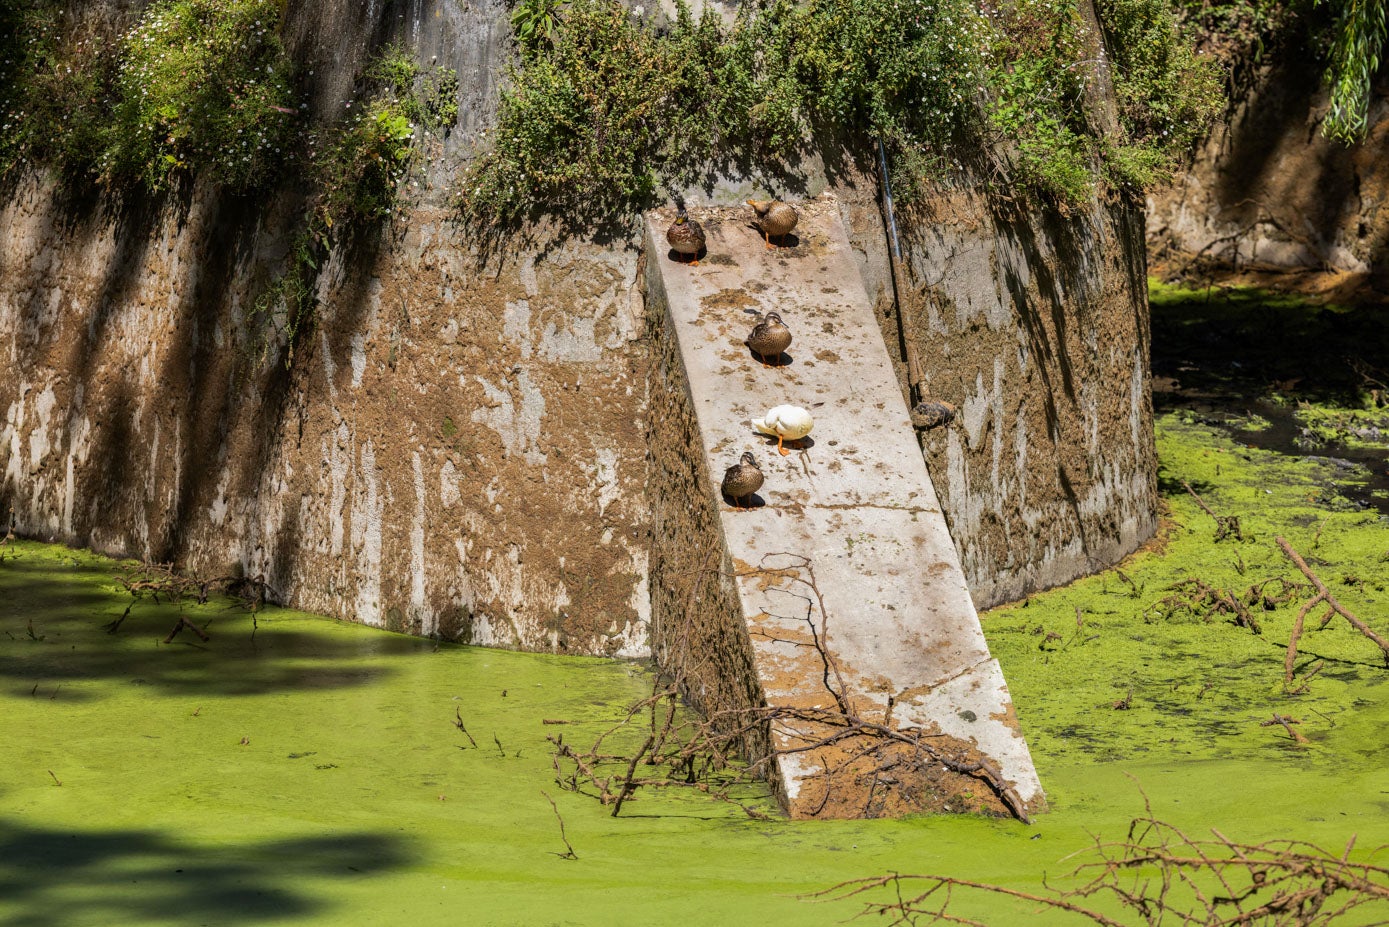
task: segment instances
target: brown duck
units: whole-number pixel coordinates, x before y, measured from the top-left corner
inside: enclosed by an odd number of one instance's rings
[[[764,477],[752,452],[744,452],[738,464],[727,468],[721,486],[722,493],[733,500],[735,507],[742,508],[742,500],[750,497],[763,485]]]
[[[691,266],[698,266],[698,256],[705,247],[705,234],[700,224],[688,216],[683,202],[677,202],[678,212],[674,221],[668,229],[666,235],[669,245],[677,254],[689,257]]]
[[[755,211],[754,225],[763,233],[768,250],[772,247],[770,239],[774,237],[780,239],[791,232],[797,225],[799,216],[798,211],[791,205],[777,200],[759,201],[747,199],[746,203]]]
[[[780,355],[788,348],[792,341],[792,333],[777,312],[768,312],[754,327],[745,341],[746,345],[755,353],[765,366],[779,366]],[[767,357],[773,358],[774,364],[767,364]]]
[[[929,429],[952,424],[957,411],[953,405],[942,400],[927,398],[912,408],[911,415],[914,425],[920,428]]]

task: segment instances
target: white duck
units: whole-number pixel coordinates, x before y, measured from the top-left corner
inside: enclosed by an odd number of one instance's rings
[[[783,457],[790,453],[783,447],[784,441],[795,441],[809,434],[814,424],[812,416],[806,409],[791,405],[779,405],[768,410],[762,419],[756,419],[752,421],[753,428],[764,435],[778,437],[778,451]]]

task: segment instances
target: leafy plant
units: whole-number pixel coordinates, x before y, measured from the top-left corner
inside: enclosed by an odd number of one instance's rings
[[[686,181],[716,159],[742,159],[769,171],[778,171],[809,138],[813,122],[882,135],[899,157],[895,161],[921,169],[925,152],[942,159],[948,141],[970,117],[972,93],[980,72],[976,40],[986,26],[965,0],[929,4],[922,0],[775,0],[763,8],[746,8],[731,28],[707,11],[697,19],[682,7],[670,27],[658,32],[614,0],[574,0],[550,45],[521,40],[521,60],[503,92],[491,147],[476,160],[461,182],[460,205],[474,219],[509,218],[540,201],[557,210],[610,214],[630,203],[649,200],[663,184]]]
[[[369,224],[388,217],[394,209],[400,185],[417,157],[416,133],[445,131],[456,120],[458,112],[458,86],[455,72],[440,66],[422,70],[412,53],[402,45],[390,45],[370,60],[362,73],[368,92],[357,114],[333,132],[309,169],[317,184],[313,226],[323,232],[346,223]]]
[[[993,133],[990,146],[1009,155],[1014,179],[1063,210],[1092,198],[1094,190],[1096,154],[1088,113],[1087,81],[1094,72],[1094,62],[1087,60],[1086,26],[1077,8],[1047,0],[1022,0],[994,13],[995,32],[989,55],[987,118]]]
[[[514,35],[518,43],[527,48],[534,49],[544,45],[553,46],[560,22],[559,11],[563,0],[520,0],[513,12],[510,19]]]
[[[119,101],[114,109],[100,166],[102,176],[109,184],[130,176],[154,191],[167,186],[175,175],[209,169],[217,181],[231,190],[247,190],[265,182],[275,173],[292,133],[294,114],[288,61],[278,35],[281,8],[278,0],[156,0],[125,37],[117,84]]]
[[[403,44],[391,44],[370,59],[364,70],[364,77],[369,86],[374,86],[376,100],[389,100],[407,117],[408,121],[430,132],[445,132],[456,121],[459,111],[458,97],[459,85],[456,71],[440,66],[422,68],[413,53]]]
[[[338,133],[316,165],[315,172],[319,178],[316,219],[325,230],[351,222],[372,222],[388,217],[393,210],[399,185],[405,176],[413,153],[414,128],[400,106],[386,100],[372,99],[356,117]]]
[[[1166,179],[1203,136],[1222,106],[1224,99],[1220,72],[1212,60],[1198,56],[1179,36],[1174,16],[1164,0],[1097,0],[1097,6],[1111,51],[1111,74],[1121,125],[1121,136],[1106,152],[1106,165],[1112,178],[1117,184],[1136,190]]]
[[[71,179],[90,179],[104,148],[117,60],[115,52],[97,37],[78,35],[60,7],[49,0],[16,0],[0,9],[0,176],[10,178],[21,164],[47,164]]]
[[[1107,0],[1106,38],[1114,53],[1115,92],[1123,128],[1107,136],[1090,111],[1098,98],[1096,49],[1100,45],[1075,6],[1050,0],[1025,0],[982,11],[966,0],[773,0],[743,7],[731,27],[707,11],[697,19],[681,6],[669,26],[655,29],[615,0],[572,0],[559,22],[552,2],[529,0],[513,14],[520,56],[503,91],[495,131],[459,183],[458,204],[467,218],[486,224],[512,220],[538,205],[581,224],[652,200],[662,187],[681,186],[710,175],[718,162],[737,162],[745,172],[778,173],[823,131],[845,139],[882,139],[892,157],[893,183],[903,200],[915,198],[969,149],[1001,152],[1002,184],[1065,209],[1090,199],[1102,178],[1131,189],[1162,179],[1208,123],[1219,99],[1214,69],[1184,48],[1160,0]]]
[[[419,157],[418,137],[427,132],[445,132],[458,117],[458,84],[455,72],[441,67],[423,69],[405,46],[391,45],[372,58],[363,70],[364,97],[357,113],[329,132],[321,145],[315,144],[307,172],[311,193],[305,211],[302,228],[295,240],[286,267],[257,300],[251,312],[264,333],[261,343],[262,360],[270,353],[272,343],[283,344],[286,367],[293,363],[296,347],[313,327],[317,296],[316,279],[331,244],[353,232],[371,228],[392,215],[397,208],[401,187]]]
[[[1378,69],[1386,32],[1385,0],[1335,0],[1339,7],[1330,50],[1326,78],[1330,94],[1330,111],[1322,126],[1322,133],[1328,137],[1349,145],[1362,139],[1368,130],[1368,114],[1371,91],[1371,80]],[[1319,0],[1318,7],[1328,0]]]

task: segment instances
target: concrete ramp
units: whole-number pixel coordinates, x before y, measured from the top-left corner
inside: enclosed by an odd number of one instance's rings
[[[835,200],[828,196],[802,204],[801,222],[786,246],[767,251],[746,207],[691,210],[707,231],[707,253],[695,267],[674,259],[664,238],[674,210],[657,210],[647,215],[649,289],[667,305],[665,323],[675,340],[702,446],[687,449],[703,458],[704,492],[714,501],[763,704],[751,706],[765,721],[774,784],[793,817],[858,817],[926,811],[976,811],[1024,814],[1041,806],[1044,797],[1001,672],[989,652]],[[787,403],[807,407],[816,419],[812,435],[786,458],[750,425],[771,407]],[[743,343],[760,312],[778,311],[795,335],[781,368],[764,368]],[[718,491],[722,473],[746,451],[753,451],[766,477],[752,508],[739,510]]]

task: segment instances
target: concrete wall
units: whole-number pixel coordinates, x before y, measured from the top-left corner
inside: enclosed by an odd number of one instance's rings
[[[289,367],[263,352],[252,303],[285,261],[301,202],[292,191],[251,203],[198,188],[177,199],[116,204],[71,198],[45,179],[31,177],[0,207],[0,510],[13,507],[20,531],[121,555],[173,561],[202,574],[236,569],[263,575],[292,604],[364,622],[504,647],[633,655],[647,652],[650,610],[676,608],[679,595],[664,588],[688,565],[673,557],[651,486],[664,472],[650,436],[663,432],[671,381],[645,328],[637,219],[594,242],[537,231],[503,256],[487,256],[449,222],[444,189],[477,130],[490,119],[505,52],[507,7],[445,0],[357,4],[339,0],[293,7],[287,33],[310,78],[310,100],[320,120],[349,100],[355,65],[376,42],[394,35],[458,71],[464,90],[459,120],[403,215],[379,239],[337,252],[320,279],[320,322]],[[912,302],[937,393],[962,405],[962,428],[927,438],[929,460],[978,602],[985,605],[1111,561],[1151,531],[1153,476],[1138,224],[1106,210],[1037,233],[1026,222],[995,220],[982,205],[947,197],[913,217]],[[808,163],[802,194],[836,190],[871,294],[889,312],[890,280],[872,181],[837,162],[834,171]]]
[[[22,531],[116,554],[177,562],[202,574],[236,568],[263,576],[293,604],[373,624],[501,646],[635,655],[646,652],[645,359],[636,234],[602,245],[537,237],[526,250],[486,262],[448,221],[445,183],[469,134],[491,115],[507,29],[504,3],[373,3],[297,4],[285,28],[320,122],[348,109],[356,66],[386,37],[401,38],[458,72],[465,88],[459,122],[432,162],[436,183],[413,193],[407,215],[374,240],[337,252],[321,278],[319,321],[288,371],[279,356],[262,357],[263,321],[248,317],[256,296],[285,263],[301,202],[292,191],[252,204],[198,188],[180,198],[122,204],[71,200],[44,179],[30,178],[0,210],[0,411],[0,507],[13,506]]]
[[[1255,69],[1223,122],[1217,125],[1198,153],[1189,172],[1178,183],[1150,198],[1148,235],[1155,250],[1172,247],[1227,262],[1330,269],[1372,275],[1382,281],[1389,277],[1389,73],[1381,71],[1372,88],[1368,137],[1349,148],[1320,135],[1329,104],[1322,80],[1322,59],[1304,35],[1285,37],[1286,46],[1265,56],[1265,64]]]
[[[930,393],[958,407],[955,425],[923,432],[923,447],[977,606],[983,608],[1062,583],[1113,564],[1151,537],[1156,528],[1156,462],[1149,383],[1149,334],[1142,213],[1132,206],[1099,204],[1067,218],[1000,212],[981,196],[963,192],[944,195],[902,216],[906,270],[902,273],[906,340],[916,348]],[[900,337],[896,320],[884,316],[885,338]]]

